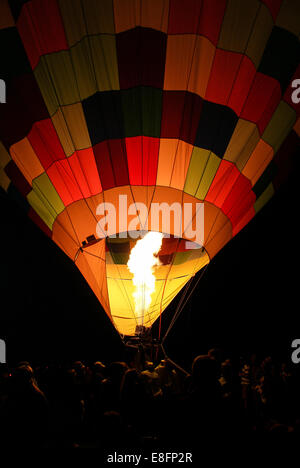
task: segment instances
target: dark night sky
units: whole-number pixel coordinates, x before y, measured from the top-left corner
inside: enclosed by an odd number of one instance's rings
[[[170,355],[181,362],[189,362],[195,355],[207,351],[208,347],[221,346],[230,351],[237,352],[252,350],[289,356],[291,340],[300,337],[298,295],[299,264],[297,219],[298,215],[297,193],[298,187],[296,169],[288,182],[251,222],[212,261],[194,293],[192,299],[180,316],[166,342],[166,347]],[[101,360],[118,359],[122,357],[123,347],[109,320],[78,270],[53,242],[49,239],[23,214],[22,210],[1,191],[1,305],[0,333],[7,343],[7,358],[12,362],[27,359],[36,362],[53,361],[62,362],[76,359],[89,360]],[[166,310],[164,324],[169,321],[175,305]]]

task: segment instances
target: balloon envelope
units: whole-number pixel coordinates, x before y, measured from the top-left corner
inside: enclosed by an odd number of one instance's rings
[[[130,231],[129,222],[138,217],[136,232],[146,226],[139,207],[144,204],[151,219],[153,203],[193,207],[190,223],[195,219],[198,204],[203,203],[202,248],[195,249],[185,243],[189,238],[185,229],[176,237],[176,222],[167,226],[160,220],[156,230],[168,235],[159,254],[161,263],[155,271],[156,285],[151,304],[145,316],[145,325],[150,326],[192,276],[211,260],[225,244],[247,224],[272,196],[288,171],[291,159],[299,144],[299,105],[292,100],[293,80],[299,76],[299,1],[182,0],[45,0],[13,1],[3,0],[0,4],[0,43],[3,72],[1,76],[6,85],[6,104],[0,104],[0,137],[1,185],[12,196],[19,199],[30,216],[77,265],[119,332],[126,335],[134,335],[137,321],[134,309],[132,275],[127,267],[127,260],[136,240],[119,234]],[[99,238],[97,209],[102,203],[116,207],[116,221],[106,238]],[[126,196],[128,206],[136,207],[126,214],[127,226],[119,217],[125,213],[119,204],[120,196]]]

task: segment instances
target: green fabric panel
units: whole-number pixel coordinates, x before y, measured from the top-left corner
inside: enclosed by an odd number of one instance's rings
[[[81,100],[85,99],[98,91],[119,90],[119,82],[117,58],[115,36],[99,35],[84,39],[73,47],[70,52],[80,96]]]
[[[196,197],[202,200],[204,200],[207,193],[213,180],[219,166],[221,162],[221,159],[213,153],[211,152],[201,180],[198,189],[196,193]]]
[[[245,1],[237,0],[228,0],[220,34],[218,45],[219,48],[236,52],[244,53],[246,47],[253,27],[256,16],[261,4],[258,0]]]
[[[261,210],[262,207],[271,199],[274,194],[275,193],[274,188],[272,183],[270,183],[254,204],[254,208],[256,213]]]
[[[88,34],[93,35],[101,33],[110,34],[114,34],[113,0],[58,0],[65,31],[69,46],[72,46]]]
[[[114,263],[117,264],[119,264],[126,265],[129,259],[129,254],[123,253],[111,253],[112,258]]]
[[[202,148],[194,147],[192,153],[188,170],[187,174],[184,188],[184,192],[194,196],[198,188],[199,183],[210,155],[210,151]]]
[[[257,70],[264,51],[268,40],[272,30],[274,24],[273,19],[269,10],[263,3],[261,6],[253,28],[245,54],[250,58],[251,58]]]
[[[92,53],[92,59],[94,64],[98,88],[100,91],[115,90],[120,90],[116,43],[116,37],[113,35],[98,35],[90,37],[90,45]]]
[[[292,128],[296,120],[296,113],[285,101],[281,101],[278,106],[271,119],[262,136],[262,139],[272,146],[275,153],[277,151]]]
[[[273,160],[272,160],[256,183],[253,187],[253,191],[258,199],[272,180],[273,180],[278,170],[278,168],[274,162]]]
[[[122,91],[122,102],[124,121],[125,136],[128,137],[141,135],[160,138],[161,115],[162,99],[162,90],[149,87],[140,87]]]
[[[190,257],[190,252],[188,251],[184,252],[177,252],[174,259],[173,264],[174,265],[178,265],[186,262]]]
[[[32,187],[33,185],[33,190],[27,196],[28,201],[35,210],[44,221],[51,230],[52,225],[57,215],[63,211],[65,207],[59,196],[46,173],[40,174],[40,176],[33,180]]]
[[[55,113],[59,105],[69,105],[80,101],[80,97],[76,80],[74,69],[69,51],[60,51],[62,52],[55,53],[41,57],[39,63],[34,72],[45,102],[51,116]]]

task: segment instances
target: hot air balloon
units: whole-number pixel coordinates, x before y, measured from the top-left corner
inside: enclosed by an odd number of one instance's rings
[[[296,0],[29,0],[0,0],[1,78],[6,86],[6,102],[0,104],[0,182],[7,193],[20,202],[31,218],[72,260],[81,272],[121,336],[134,336],[140,328],[149,329],[175,297],[255,215],[273,195],[288,173],[293,155],[299,146],[300,106],[292,97],[300,72],[299,63],[300,3]],[[161,217],[152,232],[162,235],[151,239],[150,257],[146,241],[154,205],[192,207],[183,230],[178,234],[176,220],[168,224]],[[146,298],[144,279],[140,285],[137,280],[147,271],[150,275],[151,290]],[[106,232],[108,208],[115,207],[115,219]],[[202,227],[192,227],[201,204],[203,217]],[[190,228],[196,236],[192,239],[186,234]],[[201,242],[196,239],[198,230],[202,230]],[[121,203],[126,199],[128,211]]]

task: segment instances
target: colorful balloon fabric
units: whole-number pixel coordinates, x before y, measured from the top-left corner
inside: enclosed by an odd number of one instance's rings
[[[293,81],[300,78],[299,56],[300,4],[298,0],[46,0],[0,0],[0,21],[1,77],[6,85],[6,103],[0,104],[0,183],[10,196],[19,200],[35,223],[75,262],[120,334],[134,335],[137,322],[134,310],[132,275],[126,266],[130,251],[135,242],[133,238],[97,238],[97,206],[105,201],[118,206],[119,195],[127,195],[128,204],[145,203],[151,212],[151,203],[204,203],[204,237],[202,249],[188,249],[183,237],[177,240],[171,227],[160,253],[161,264],[156,271],[156,287],[144,324],[150,327],[184,285],[204,266],[247,224],[272,196],[287,175],[295,152],[299,149],[300,105],[292,101]],[[116,226],[116,234],[122,231],[120,226]]]

